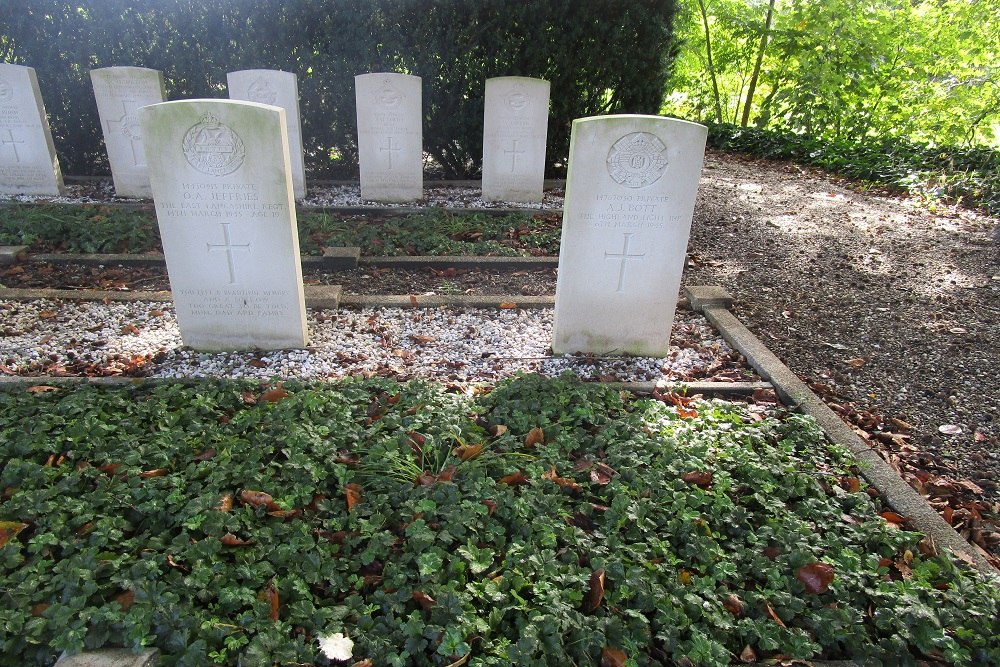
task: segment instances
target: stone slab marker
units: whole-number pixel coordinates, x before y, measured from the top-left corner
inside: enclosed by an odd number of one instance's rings
[[[149,176],[137,110],[144,106],[163,102],[166,98],[163,77],[161,71],[136,67],[110,67],[90,71],[102,129],[117,196],[147,198],[151,196]]]
[[[422,164],[422,102],[421,79],[415,76],[393,73],[374,73],[355,76],[361,195],[363,199],[380,202],[395,203],[418,200],[423,197]]]
[[[156,104],[140,110],[157,218],[183,343],[199,350],[304,348],[307,341],[304,297],[284,109],[243,101],[191,100]]]
[[[486,80],[485,95],[482,177],[482,196],[485,201],[541,202],[543,189],[550,87],[549,81],[525,77],[500,77]]]
[[[557,353],[630,354],[659,357],[668,354],[670,335],[705,148],[708,128],[694,123],[655,116],[623,115],[577,119],[572,129],[555,306],[555,315],[552,348]]]
[[[32,67],[1,63],[0,68],[0,194],[20,194],[57,196],[65,193],[61,170],[55,150],[35,71]]]
[[[278,106],[285,109],[288,131],[288,139],[293,179],[293,188],[296,199],[304,199],[306,194],[306,186],[303,153],[300,110],[296,75],[289,72],[274,70],[253,69],[227,73],[227,80],[230,99],[248,101]]]

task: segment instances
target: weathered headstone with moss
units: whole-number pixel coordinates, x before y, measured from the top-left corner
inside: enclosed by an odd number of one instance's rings
[[[0,63],[0,194],[17,194],[58,196],[65,192],[61,171],[35,72],[31,67]]]
[[[708,130],[703,125],[656,116],[622,115],[584,118],[573,121],[556,295],[552,348],[557,353],[631,354],[660,357],[667,354]]]
[[[393,73],[374,73],[355,76],[361,197],[365,200],[388,203],[400,203],[418,200],[423,197],[422,108],[421,79],[416,76]]]
[[[227,73],[227,81],[230,99],[248,101],[277,106],[285,109],[293,180],[293,190],[296,199],[303,199],[306,195],[306,187],[297,78],[294,73],[275,70],[252,69]]]
[[[181,335],[185,345],[201,350],[302,348],[307,344],[305,309],[291,171],[284,110],[279,107],[241,101],[193,100],[156,104],[140,110],[156,213]]]
[[[163,76],[160,71],[137,67],[109,67],[94,70],[90,72],[116,194],[121,197],[147,198],[151,195],[148,171],[138,113],[140,107],[163,102],[166,98]]]
[[[485,93],[482,176],[482,195],[484,200],[532,203],[542,201],[543,192],[550,85],[548,81],[525,77],[499,77],[486,80]]]

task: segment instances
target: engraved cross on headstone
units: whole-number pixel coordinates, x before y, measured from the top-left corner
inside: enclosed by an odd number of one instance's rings
[[[504,149],[504,153],[511,156],[512,160],[511,165],[511,173],[515,172],[516,168],[516,164],[518,156],[523,154],[526,152],[523,150],[518,150],[517,143],[518,145],[518,139],[513,139],[512,141],[513,145],[511,150]]]
[[[21,144],[26,143],[22,140],[16,140],[13,135],[13,131],[8,128],[8,133],[9,139],[4,139],[0,140],[0,143],[10,146],[13,152],[16,163],[20,163],[20,159],[17,144]]]
[[[141,143],[142,139],[139,133],[138,124],[133,115],[137,105],[134,101],[128,100],[122,100],[122,106],[123,114],[117,119],[111,119],[107,120],[108,130],[108,134],[120,133],[124,135],[129,141],[132,153],[134,166],[140,166],[145,165],[145,157],[143,148],[141,146],[137,148],[137,143]],[[118,127],[112,127],[113,124]]]
[[[604,252],[605,259],[618,259],[620,262],[618,279],[616,292],[622,292],[626,275],[627,261],[631,259],[642,260],[646,253],[638,254],[629,254],[629,250],[630,240],[634,233],[623,233],[624,239],[622,253],[614,253]]]
[[[379,151],[383,153],[388,153],[388,169],[392,171],[393,154],[401,151],[401,148],[393,145],[393,137],[387,137],[387,146],[380,146]]]
[[[238,244],[234,245],[231,240],[230,231],[230,223],[219,223],[223,226],[224,244],[216,244],[206,243],[208,252],[219,250],[225,250],[227,257],[227,261],[229,273],[229,283],[234,285],[237,281],[236,270],[234,260],[233,251],[250,251],[250,244]]]

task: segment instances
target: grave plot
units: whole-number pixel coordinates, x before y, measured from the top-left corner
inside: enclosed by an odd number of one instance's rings
[[[281,108],[248,102],[202,100],[164,103],[143,109],[142,122],[161,239],[178,320],[184,344],[199,350],[305,348],[307,337],[305,311],[285,113]]]
[[[0,195],[28,195],[59,196],[65,193],[62,175],[34,68],[0,62]]]
[[[138,111],[143,106],[165,102],[166,96],[163,75],[159,71],[137,67],[109,67],[91,70],[90,75],[92,81],[108,157],[114,181],[115,195],[124,198],[147,198],[151,196],[150,181],[142,130],[140,126]]]

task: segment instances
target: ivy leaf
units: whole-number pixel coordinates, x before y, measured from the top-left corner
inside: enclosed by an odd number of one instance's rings
[[[796,573],[796,577],[804,586],[807,592],[813,594],[821,594],[827,591],[835,576],[834,569],[831,565],[820,562],[816,562],[801,566]]]
[[[584,612],[591,613],[599,607],[604,597],[605,569],[601,567],[592,573],[589,580],[589,588],[584,600]]]
[[[465,547],[458,547],[457,552],[470,562],[470,569],[473,574],[479,574],[489,569],[493,565],[494,557],[494,552],[489,549],[476,547],[473,543],[469,542]]]

